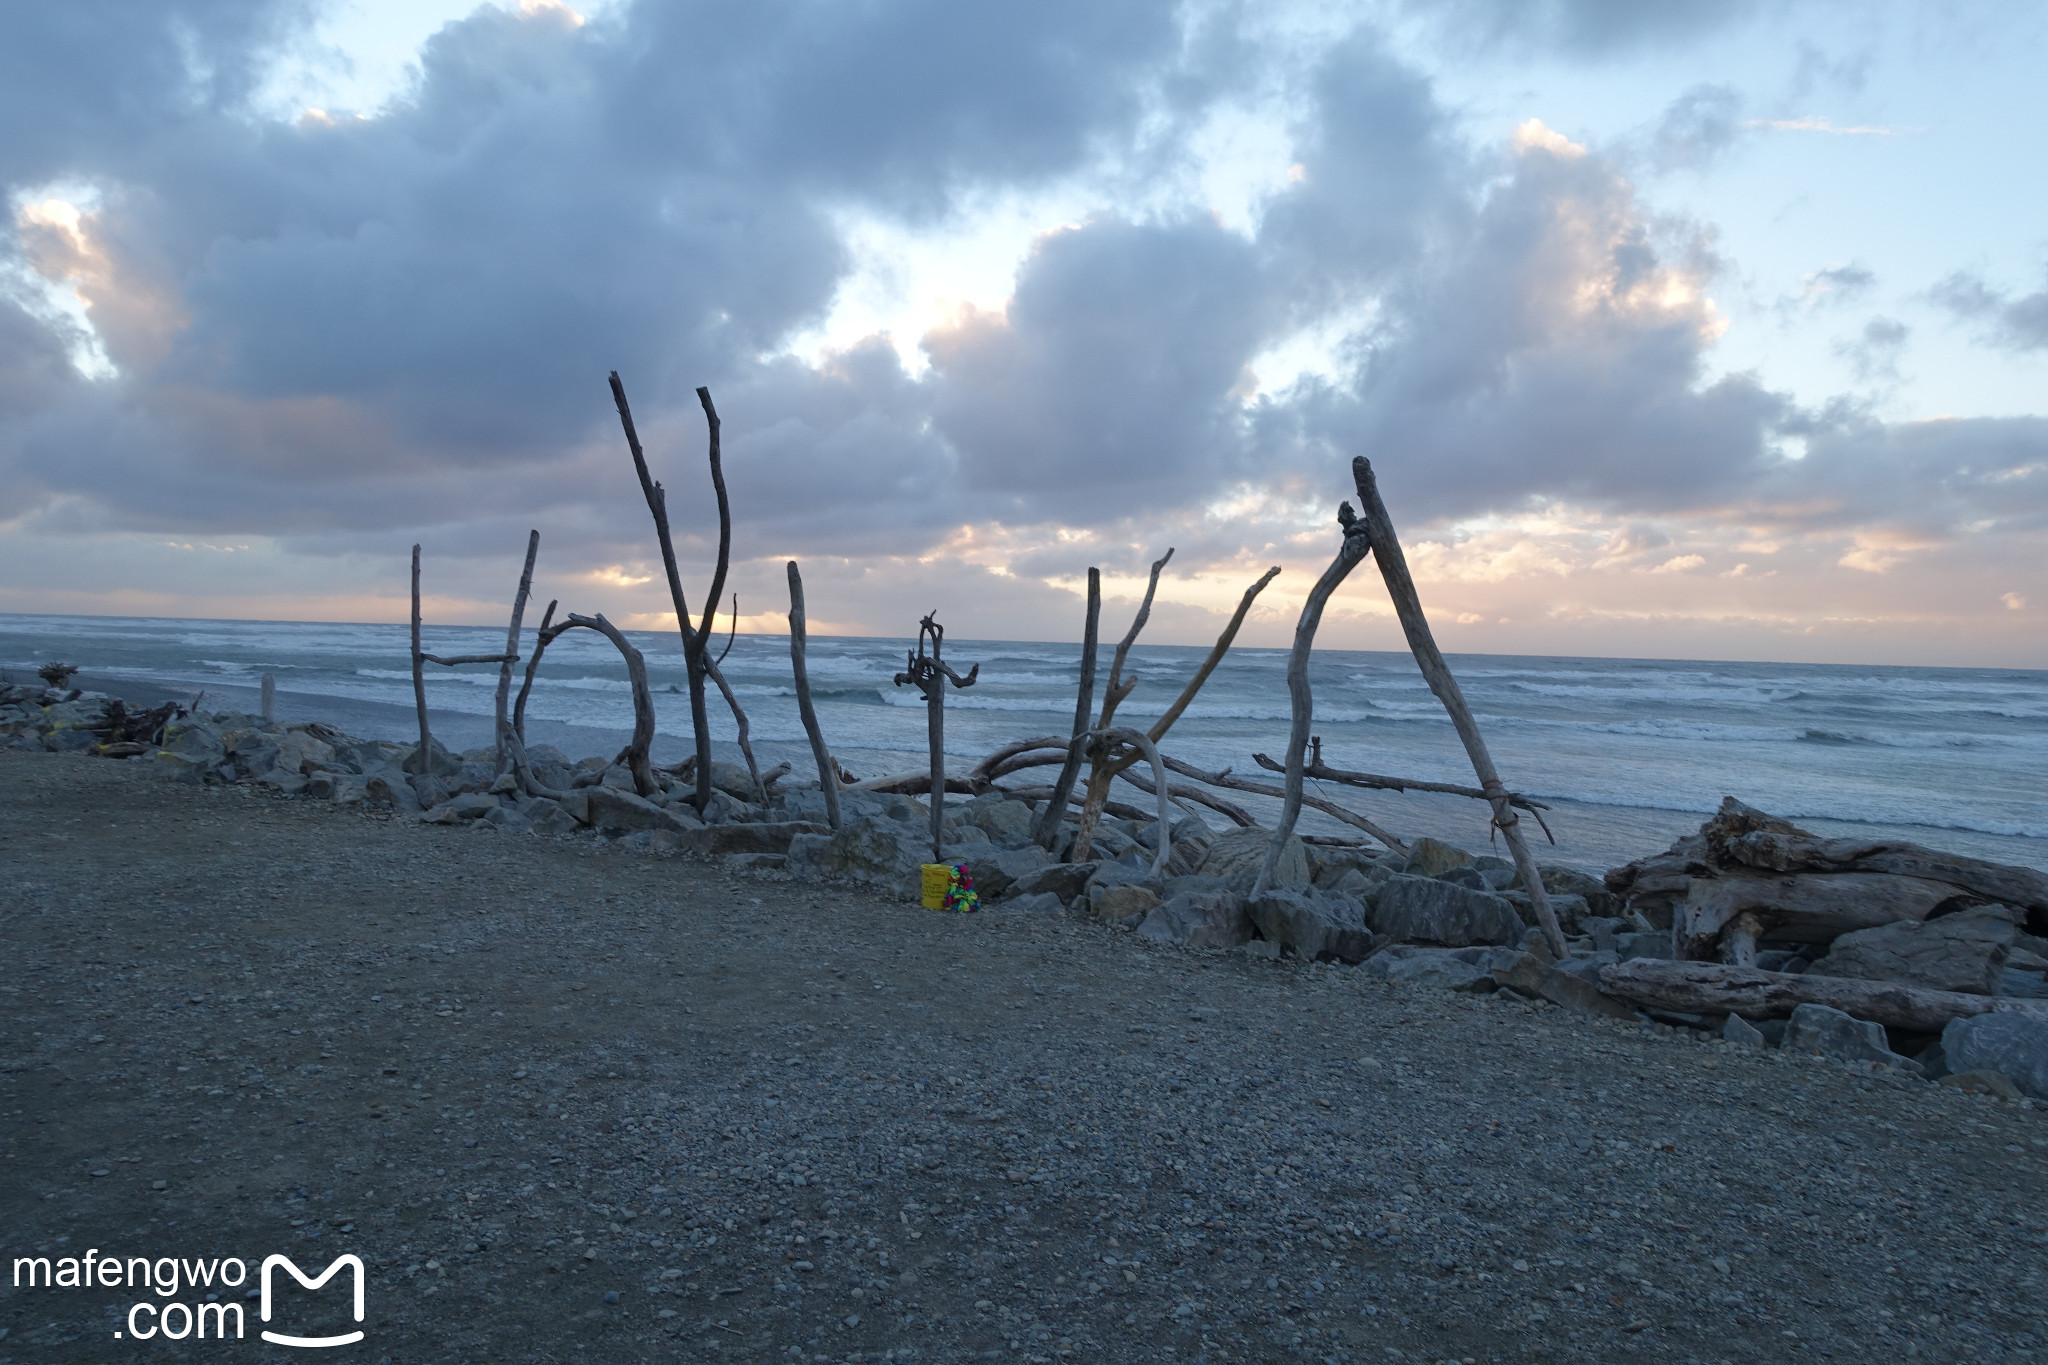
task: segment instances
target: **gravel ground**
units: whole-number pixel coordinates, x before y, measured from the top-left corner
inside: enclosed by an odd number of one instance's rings
[[[0,877],[4,877],[4,1256],[241,1257],[251,1270],[276,1251],[313,1273],[346,1250],[368,1265],[366,1340],[340,1358],[385,1361],[919,1360],[1702,1361],[2043,1360],[2045,1115],[2033,1107],[1491,998],[1390,987],[1346,970],[1161,950],[1112,929],[1001,910],[951,918],[849,889],[766,881],[599,844],[430,826],[240,789],[174,787],[131,763],[0,751]],[[0,1360],[124,1360],[164,1355],[123,1337],[132,1303],[201,1302],[209,1291],[7,1286]],[[348,1330],[333,1289],[278,1295],[283,1331]],[[249,1299],[244,1345],[185,1342],[172,1354],[279,1360]]]

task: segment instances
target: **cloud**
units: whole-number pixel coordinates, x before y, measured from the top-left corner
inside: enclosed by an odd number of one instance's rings
[[[1848,361],[1860,382],[1896,385],[1900,379],[1898,364],[1910,332],[1905,324],[1882,315],[1869,319],[1855,340],[1836,342],[1834,352]]]
[[[1836,125],[1825,117],[1809,115],[1789,118],[1749,120],[1744,126],[1779,132],[1813,132],[1841,136],[1870,136],[1895,137],[1922,130],[1907,128],[1894,128],[1875,125]]]
[[[1753,0],[1675,0],[1653,5],[1631,3],[1627,0],[1473,0],[1457,5],[1424,4],[1414,0],[1411,7],[1434,21],[1452,37],[1470,43],[1538,50],[1552,50],[1580,56],[1601,56],[1632,49],[1665,47],[1724,28],[1757,11]]]
[[[1934,302],[1959,318],[1980,323],[1986,343],[2014,353],[2048,349],[2048,288],[2019,297],[1991,288],[1978,276],[1968,272],[1957,272],[1943,279],[1929,292]]]
[[[1649,138],[1649,158],[1657,171],[1702,170],[1718,162],[1739,139],[1745,126],[1740,118],[1743,98],[1732,86],[1703,84],[1690,87],[1667,107]]]

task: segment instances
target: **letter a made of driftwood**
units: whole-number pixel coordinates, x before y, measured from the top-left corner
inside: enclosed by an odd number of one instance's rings
[[[935,620],[936,611],[921,620],[916,652],[907,654],[907,669],[893,677],[896,686],[917,685],[927,704],[930,771],[928,798],[930,807],[933,862],[943,861],[943,806],[945,789],[943,699],[947,680],[956,688],[972,687],[978,676],[978,662],[964,677],[941,660],[943,629]]]
[[[1452,720],[1492,810],[1493,823],[1506,841],[1541,928],[1553,954],[1561,961],[1568,955],[1561,930],[1547,898],[1540,873],[1519,829],[1519,820],[1509,793],[1499,776],[1460,687],[1436,645],[1368,459],[1355,456],[1352,465],[1365,530],[1407,640],[1425,680]],[[1303,761],[1297,749],[1289,754],[1290,767]]]

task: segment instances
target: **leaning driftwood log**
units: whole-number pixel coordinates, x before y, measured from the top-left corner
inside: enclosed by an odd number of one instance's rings
[[[1603,991],[1651,1008],[1686,1014],[1736,1014],[1750,1019],[1787,1017],[1801,1004],[1823,1005],[1884,1026],[1915,1032],[1940,1032],[1952,1019],[1996,1012],[2010,1012],[2048,1021],[2048,1001],[2025,1000],[1925,989],[1892,982],[1774,972],[1708,963],[1636,959],[1601,969],[1600,984]]]
[[[432,768],[430,731],[424,682],[424,665],[429,662],[444,666],[471,664],[517,662],[517,652],[443,657],[425,652],[422,646],[421,576],[421,547],[416,543],[412,548],[411,571],[411,605],[412,675],[418,723],[419,743],[415,754],[401,766],[411,774],[416,793],[423,805],[437,804],[446,794]]]
[[[1088,571],[1087,600],[1076,709],[1072,735],[1076,739],[1090,729],[1101,603],[1100,568],[1091,566]],[[1055,740],[1051,744],[1062,749],[1062,768],[1052,787],[1053,798],[1046,800],[1033,831],[1034,841],[1049,850],[1055,849],[1067,803],[1066,797],[1072,790],[1084,758],[1078,747],[1068,747]]]
[[[681,584],[662,485],[652,479],[619,375],[612,371],[609,381],[637,474],[655,526],[684,652],[697,767],[695,802],[700,812],[708,807],[712,790],[711,774],[712,752],[704,685],[713,666],[708,650],[728,571],[731,535],[730,507],[721,463],[721,424],[707,387],[696,390],[709,430],[708,459],[718,512],[719,536],[716,562],[702,621],[693,625]],[[728,689],[721,688],[738,717],[740,707]]]
[[[769,801],[767,786],[760,771],[750,744],[748,718],[738,702],[735,692],[724,677],[718,661],[710,659],[707,654],[704,664],[706,675],[715,683],[733,714],[736,726],[736,742],[741,752],[760,803],[765,806]]]
[[[510,740],[514,739],[508,706],[513,665],[517,660],[524,611],[530,592],[540,537],[538,529],[531,529],[523,568],[512,607],[506,647],[506,656],[500,666],[500,675],[495,697],[495,715],[496,770],[502,776],[511,764]]]
[[[1519,820],[1459,686],[1434,640],[1397,536],[1368,460],[1361,456],[1352,460],[1354,479],[1368,536],[1403,630],[1425,680],[1450,717],[1492,809],[1493,823],[1506,841],[1552,955],[1562,961],[1568,951],[1537,867],[1519,829]]]
[[[560,632],[550,630],[554,612],[558,604],[558,598],[549,602],[538,630],[534,649],[528,660],[523,680],[514,706],[512,724],[517,739],[523,744],[526,738],[525,723],[525,710],[535,679],[541,657],[547,646]]]
[[[789,624],[792,671],[800,716],[819,772],[819,784],[825,800],[828,824],[834,831],[841,827],[838,770],[829,753],[815,710],[809,686],[806,655],[807,627],[804,591],[798,563],[792,560],[786,564],[790,598]]]
[[[1166,770],[1156,745],[1144,734],[1128,727],[1113,727],[1091,731],[1071,742],[1077,750],[1085,745],[1103,746],[1113,742],[1131,745],[1146,757],[1153,770],[1157,803],[1157,848],[1151,872],[1154,877],[1162,876],[1171,854],[1171,815],[1165,775]],[[1107,805],[1106,795],[1100,804]],[[1084,820],[1088,806],[1084,803]]]
[[[1315,635],[1328,599],[1356,566],[1371,552],[1371,543],[1351,513],[1348,502],[1342,504],[1339,519],[1343,532],[1339,550],[1308,595],[1299,618],[1287,668],[1291,717],[1282,806],[1269,849],[1252,888],[1251,898],[1257,900],[1268,888],[1298,819],[1303,799],[1303,776],[1313,719],[1313,699],[1307,669]]]
[[[964,676],[942,661],[943,628],[935,621],[936,611],[921,619],[916,653],[908,654],[906,671],[894,675],[894,685],[914,684],[923,695],[927,706],[930,770],[927,778],[933,861],[943,861],[943,800],[947,785],[944,769],[943,736],[943,697],[948,680],[956,688],[972,687],[978,677],[978,663]],[[926,642],[930,643],[930,654],[926,655]]]
[[[1304,769],[1305,777],[1364,789],[1403,792],[1412,790],[1451,794],[1478,800],[1491,800],[1483,790],[1463,785],[1392,777],[1333,768],[1322,762],[1320,737],[1311,736],[1310,758]],[[1541,811],[1550,809],[1549,805],[1510,791],[1507,798],[1515,808],[1529,811],[1538,821],[1553,844],[1555,839],[1542,819]],[[1285,772],[1285,765],[1263,754],[1255,753],[1252,758],[1260,767],[1272,772]]]
[[[1398,854],[1406,856],[1409,850],[1405,843],[1366,817],[1339,804],[1304,792],[1301,797],[1302,803],[1364,832]],[[1165,763],[1170,770],[1211,785],[1285,801],[1286,795],[1284,788],[1235,776],[1228,769],[1215,773],[1207,773],[1180,760],[1168,758]]]

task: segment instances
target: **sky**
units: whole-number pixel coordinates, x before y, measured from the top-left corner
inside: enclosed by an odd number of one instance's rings
[[[1043,0],[1034,6],[844,3],[83,0],[0,16],[0,611],[274,619],[403,620],[410,545],[422,544],[430,621],[502,621],[530,527],[543,534],[537,593],[639,627],[673,622],[656,546],[605,380],[619,370],[676,524],[685,587],[700,612],[716,536],[698,385],[720,411],[741,630],[784,631],[786,560],[803,564],[814,631],[906,636],[929,609],[963,638],[1077,639],[1087,567],[1104,570],[1106,635],[1120,634],[1153,559],[1173,547],[1148,640],[1204,643],[1267,566],[1282,565],[1241,639],[1281,645],[1336,543],[1353,455],[1371,458],[1442,645],[1455,652],[2048,667],[2048,83],[2048,11],[2035,6],[1720,0],[1396,0],[1343,4]],[[1318,638],[1331,647],[1399,647],[1384,589],[1368,568],[1337,593]]]

